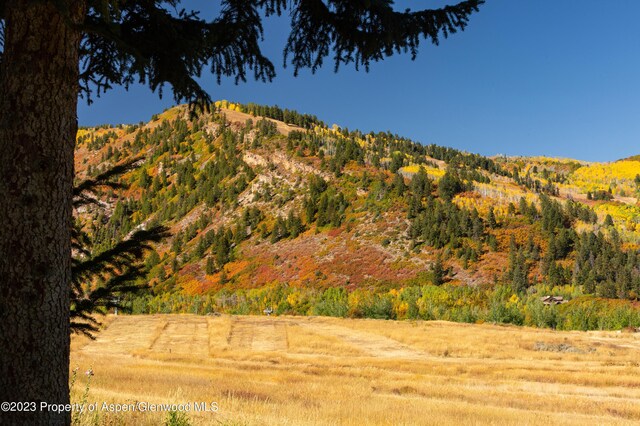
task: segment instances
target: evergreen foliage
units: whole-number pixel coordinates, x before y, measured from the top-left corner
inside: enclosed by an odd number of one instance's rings
[[[106,249],[99,247],[81,227],[80,222],[76,222],[72,234],[72,248],[75,253],[72,264],[72,280],[70,312],[71,331],[93,337],[93,333],[97,331],[100,323],[95,314],[105,314],[109,309],[123,308],[122,299],[145,286],[139,281],[159,260],[157,253],[153,249],[151,243],[157,243],[168,236],[168,230],[162,226],[156,226],[146,230],[138,230],[112,244]],[[132,161],[112,168],[93,179],[88,179],[77,184],[74,189],[74,209],[91,205],[100,206],[98,191],[102,188],[122,188],[123,186],[112,179],[133,169],[137,161]],[[122,204],[118,203],[112,216],[122,217]],[[147,252],[152,253],[143,264],[142,259]]]

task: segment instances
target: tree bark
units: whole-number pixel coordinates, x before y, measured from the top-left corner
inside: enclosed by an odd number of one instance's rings
[[[83,1],[62,1],[57,4],[68,7],[66,19],[51,3],[25,0],[9,0],[5,6],[5,42],[0,73],[0,205],[0,402],[34,402],[35,411],[0,411],[0,424],[69,424],[70,412],[57,413],[41,408],[41,402],[63,404],[69,403],[69,303],[71,272],[71,255],[72,195],[75,135],[77,130],[78,58],[81,35],[69,22],[80,23],[85,9]]]

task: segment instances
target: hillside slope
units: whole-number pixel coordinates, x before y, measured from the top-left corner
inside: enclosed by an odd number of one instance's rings
[[[640,272],[638,268],[640,163],[634,161],[600,164],[548,158],[488,158],[434,145],[425,146],[389,133],[367,133],[325,126],[318,118],[274,107],[235,104],[217,101],[217,112],[191,116],[185,106],[172,108],[139,125],[80,129],[75,165],[79,180],[91,178],[118,164],[134,161],[138,167],[119,178],[125,188],[101,192],[102,206],[79,210],[78,219],[91,238],[93,255],[105,250],[137,229],[158,224],[168,225],[173,235],[145,259],[152,293],[208,294],[277,285],[298,289],[334,288],[386,290],[443,283],[481,288],[504,284],[519,293],[538,285],[552,287],[579,287],[584,294],[635,300],[640,292]]]

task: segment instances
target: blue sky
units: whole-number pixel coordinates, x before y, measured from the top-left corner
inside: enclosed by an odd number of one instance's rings
[[[452,36],[437,47],[423,42],[415,62],[407,55],[394,56],[372,66],[369,73],[344,66],[335,74],[330,60],[314,75],[304,69],[296,78],[291,67],[282,68],[282,53],[288,30],[288,17],[270,18],[265,22],[264,50],[277,68],[277,77],[270,83],[247,81],[236,86],[231,78],[218,86],[212,76],[205,76],[201,81],[213,98],[280,106],[316,115],[327,123],[364,131],[390,131],[423,143],[434,143],[488,155],[545,155],[595,161],[610,161],[640,153],[640,26],[637,22],[640,12],[640,2],[633,0],[606,1],[602,0],[489,0],[473,17],[466,31]],[[167,89],[162,100],[146,87],[136,86],[127,91],[116,89],[99,98],[90,107],[81,99],[78,112],[80,125],[145,122],[174,102]],[[439,7],[456,1],[396,1],[397,8]],[[206,9],[211,2],[192,0],[196,8]]]

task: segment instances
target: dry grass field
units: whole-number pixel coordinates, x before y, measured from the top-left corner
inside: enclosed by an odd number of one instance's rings
[[[137,401],[157,403],[218,402],[218,413],[187,412],[190,424],[237,425],[300,425],[533,424],[640,424],[640,335],[636,333],[594,332],[563,332],[506,326],[457,324],[442,322],[402,322],[311,317],[262,317],[158,315],[108,317],[106,327],[93,342],[83,337],[73,337],[71,365],[83,371],[94,369],[86,402],[130,403]],[[80,424],[163,424],[168,413],[117,413],[96,411],[78,417]],[[74,402],[82,399],[87,376],[79,375],[71,395]]]

